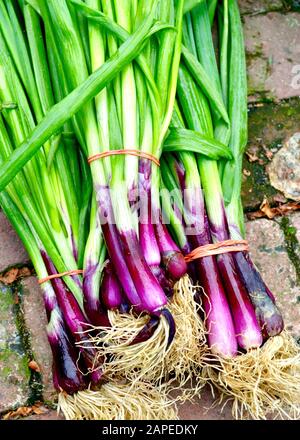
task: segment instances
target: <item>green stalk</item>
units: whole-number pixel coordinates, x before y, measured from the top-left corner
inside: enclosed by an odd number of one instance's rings
[[[24,9],[24,14],[27,32],[37,85],[40,100],[43,111],[43,116],[54,104],[54,100],[47,60],[39,18],[37,14],[29,4]],[[56,152],[55,169],[50,168],[50,172],[52,179],[56,178],[55,174],[59,173],[63,187],[62,199],[61,202],[67,206],[74,241],[77,245],[79,232],[79,212],[75,194],[76,194],[67,160],[69,161],[70,157],[67,159],[63,147],[59,148],[61,141],[60,137],[57,143]],[[47,157],[48,169],[49,173],[49,162]],[[48,149],[47,154],[50,154]],[[55,195],[53,194],[51,198]]]
[[[118,26],[115,20],[115,16],[113,8],[113,0],[101,0],[103,10],[108,20],[108,25],[106,29],[108,32],[107,38],[108,48],[108,56],[111,57],[117,52],[118,48],[118,40],[121,37],[112,31],[116,28],[123,29]],[[121,75],[116,75],[112,82],[115,97],[115,101],[119,122],[120,127],[121,125],[122,118],[121,97]],[[104,18],[101,14],[101,16],[97,15],[95,18],[96,21],[96,17],[99,20]],[[119,40],[123,42],[128,38],[129,34],[125,36],[124,40]],[[105,26],[105,22],[98,22]],[[93,17],[95,15],[90,15]]]
[[[182,250],[188,247],[187,237],[181,220],[176,215],[171,202],[170,191],[167,186],[162,179],[160,187],[160,191],[163,198],[162,203],[163,218],[169,229],[173,238],[181,250]]]
[[[222,94],[218,92],[214,86],[209,76],[204,68],[197,59],[187,48],[183,46],[182,49],[182,55],[186,66],[189,70],[193,77],[194,81],[198,84],[202,91],[208,98],[213,111],[217,118],[221,117],[227,125],[229,123],[229,119],[226,107],[223,100]]]
[[[33,66],[34,76],[37,87],[37,91],[41,105],[42,111],[44,116],[48,110],[52,107],[54,103],[50,77],[47,65],[48,65],[47,58],[40,22],[39,16],[29,4],[24,7],[24,15],[26,31],[29,45],[31,58]]]
[[[19,72],[22,82],[28,93],[30,100],[32,103],[37,120],[40,120],[42,116],[42,112],[35,81],[31,63],[28,53],[26,43],[23,36],[23,33],[16,15],[11,1],[4,0],[6,2],[0,2],[0,28],[5,40]]]
[[[23,142],[3,165],[0,171],[0,191],[13,179],[17,172],[27,163],[46,141],[64,125],[82,106],[96,95],[121,71],[124,66],[134,58],[148,35],[153,22],[153,16],[149,15],[145,20],[143,25],[122,45],[120,50],[99,69],[95,72],[60,102],[54,106],[32,132],[28,139]]]
[[[137,99],[137,95],[133,65],[129,64],[121,73],[121,87],[122,93],[121,97],[122,119],[122,126],[123,148],[126,149],[134,149],[139,150],[138,116]],[[129,33],[132,31],[131,16],[132,0],[126,0],[123,2],[118,3],[114,2],[115,11],[118,24],[122,27]],[[125,180],[128,191],[137,188],[138,182],[138,158],[130,155],[125,155]]]
[[[248,128],[247,89],[247,82],[246,65],[244,45],[243,30],[238,6],[236,0],[228,0],[229,8],[230,38],[230,43],[231,49],[228,63],[230,67],[229,98],[229,115],[232,127],[232,133],[229,146],[233,154],[234,160],[225,165],[223,174],[222,183],[229,221],[231,229],[231,234],[235,234],[236,226],[238,227],[242,235],[244,235],[244,218],[241,200],[241,183],[243,154],[247,144]]]
[[[219,13],[219,19],[220,23],[219,27],[221,30],[221,36],[220,41],[221,39],[220,62],[220,74],[223,97],[223,100],[226,108],[228,108],[228,54],[229,32],[228,9],[228,0],[224,0],[224,4],[222,13],[223,14]]]
[[[112,8],[111,1],[107,0],[102,0],[103,9],[107,15],[87,5],[80,0],[70,0],[89,21],[101,24],[107,30],[109,34],[107,38],[109,54],[114,54],[117,50],[118,46],[112,34],[122,42],[124,42],[130,35],[126,30],[113,21],[114,16]],[[153,120],[159,120],[162,111],[161,106],[161,99],[151,71],[146,58],[145,53],[140,53],[136,58],[135,62],[139,67],[140,71],[135,67],[135,71],[136,81],[138,75],[143,74],[143,80],[146,84],[154,116],[153,115]],[[120,94],[120,79],[118,76],[114,81],[114,91],[117,103],[121,103]],[[147,6],[147,13],[145,16],[149,13],[151,4],[147,1],[145,6],[141,1],[138,6],[142,12]],[[118,105],[118,113],[121,121],[121,111]],[[144,103],[143,98],[139,95],[139,100]],[[138,94],[140,90],[137,86]],[[151,42],[151,46],[153,46],[153,42]],[[145,91],[144,87],[141,88]]]
[[[186,14],[192,10],[194,8],[200,3],[206,0],[185,0],[184,5],[183,13]]]
[[[109,113],[107,97],[107,90],[105,87],[95,98],[95,102],[101,147],[101,151],[108,151],[114,146],[110,146],[109,131]],[[89,42],[91,57],[91,68],[93,72],[103,65],[105,61],[106,50],[105,43],[105,36],[98,25],[89,21],[88,25],[89,37]],[[103,161],[105,167],[107,179],[111,174],[111,163],[109,157]],[[98,10],[100,7],[100,0],[87,0],[87,5]]]
[[[201,90],[197,87],[187,69],[181,66],[180,71],[178,89],[178,93],[179,99],[188,127],[204,135],[213,137],[213,126],[212,119],[208,102]],[[218,170],[217,162],[205,159],[203,156],[197,155],[197,159],[208,215],[215,227],[221,227],[223,222],[222,205],[222,190]]]
[[[10,194],[21,213],[25,219],[31,231],[39,237],[39,241],[53,262],[59,272],[65,272],[78,266],[68,266],[68,262],[65,258],[68,253],[61,245],[61,254],[59,253],[55,242],[53,241],[52,232],[42,221],[32,200],[32,195],[24,180],[22,173],[19,173],[15,178],[12,184],[7,188]],[[71,277],[63,277],[66,283],[74,295],[80,306],[83,306],[81,290]],[[9,149],[9,140],[3,124],[0,124],[0,132],[1,148],[5,147]],[[64,255],[64,260],[60,256]],[[0,155],[0,163],[2,158]]]
[[[160,134],[160,137],[157,149],[157,154],[158,158],[162,153],[163,143],[165,137],[172,118],[175,101],[177,85],[178,73],[181,55],[182,37],[182,26],[183,8],[184,0],[177,0],[177,9],[176,7],[177,14],[175,18],[175,24],[177,31],[175,43],[174,48],[174,52],[172,65],[170,71],[170,77],[168,99],[168,103]]]
[[[208,5],[208,10],[209,18],[211,26],[213,25],[215,14],[216,9],[218,2],[218,0],[209,0],[207,1]]]
[[[197,50],[198,59],[206,71],[212,82],[216,90],[221,94],[221,88],[218,70],[212,37],[211,28],[207,5],[207,2],[203,2],[197,7],[192,10],[191,13],[193,27],[194,39]]]
[[[61,216],[57,208],[56,196],[60,201],[64,206],[65,202],[61,198],[61,192],[57,185],[57,177],[53,169],[48,173],[46,167],[45,158],[41,150],[38,156],[34,158],[35,170],[30,170],[30,174],[28,180],[38,194],[38,198],[39,202],[37,206],[41,206],[45,225],[48,225],[48,215],[50,218],[52,233],[59,249],[65,254],[66,264],[72,267],[77,266],[71,248],[72,242],[67,243],[66,238],[61,230]],[[32,127],[34,127],[34,123],[29,106],[25,97],[22,101],[19,112],[8,112],[6,119],[14,136],[14,140],[17,144],[21,143]],[[8,79],[3,74],[2,81],[0,88],[4,97],[11,97],[9,89]],[[14,87],[14,82],[16,75],[11,66],[11,87]],[[19,114],[26,115],[24,122],[20,121]],[[20,103],[21,93],[16,96],[16,101]],[[41,179],[42,185],[38,184],[37,175]],[[21,92],[21,87],[17,88]]]

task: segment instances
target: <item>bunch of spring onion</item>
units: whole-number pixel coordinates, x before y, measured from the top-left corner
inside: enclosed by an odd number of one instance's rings
[[[39,1],[35,2],[44,24],[47,43],[61,69],[51,74],[65,78],[66,89],[61,92],[65,95],[78,87],[108,59],[122,50],[122,43],[145,22],[155,22],[148,44],[144,45],[142,52],[136,52],[136,61],[126,66],[93,101],[86,103],[76,115],[74,130],[87,161],[96,157],[90,164],[95,197],[93,208],[94,221],[90,231],[86,249],[83,284],[84,308],[90,323],[90,329],[99,329],[88,341],[78,341],[81,350],[97,347],[97,359],[101,360],[104,377],[114,379],[132,377],[133,372],[140,378],[157,381],[166,374],[163,361],[174,338],[175,328],[174,318],[167,307],[168,297],[175,281],[186,273],[186,263],[179,250],[160,221],[159,188],[159,167],[150,160],[128,154],[96,159],[97,155],[112,150],[133,150],[159,159],[163,142],[173,110],[181,43],[181,24],[183,12],[183,1],[153,2],[73,1],[58,0],[47,2]],[[101,232],[110,258],[109,268],[105,269],[100,290]],[[99,315],[102,301],[110,309],[108,325]],[[77,400],[68,398],[67,405],[77,405]],[[159,219],[153,227],[152,215]],[[142,207],[134,208],[139,198]],[[162,76],[166,81],[158,81]]]
[[[1,71],[0,82],[1,116],[0,134],[1,138],[1,206],[22,239],[40,279],[46,281],[41,284],[48,320],[47,332],[54,359],[53,377],[55,386],[60,393],[60,405],[67,418],[175,418],[174,412],[165,399],[161,387],[158,392],[149,382],[130,383],[120,382],[106,383],[104,359],[90,342],[90,329],[100,325],[110,331],[109,308],[134,309],[135,313],[149,313],[135,337],[130,342],[131,346],[148,339],[158,328],[157,316],[166,316],[162,327],[165,346],[169,346],[174,335],[173,320],[169,310],[164,311],[167,287],[186,271],[184,259],[164,228],[158,223],[162,236],[161,244],[154,232],[150,230],[150,251],[157,246],[157,254],[165,259],[164,269],[158,262],[153,272],[146,257],[148,230],[140,229],[130,209],[130,191],[134,191],[134,185],[147,185],[146,178],[160,180],[143,162],[122,158],[96,162],[89,168],[86,158],[111,146],[123,145],[123,139],[139,142],[159,156],[162,142],[172,114],[180,53],[182,2],[170,3],[166,15],[158,22],[163,10],[158,1],[138,5],[134,1],[112,10],[112,2],[103,2],[106,15],[98,9],[88,9],[89,13],[96,15],[95,23],[88,24],[70,2],[56,1],[5,1],[0,4],[0,52]],[[170,57],[164,66],[170,85],[167,96],[161,99],[150,69],[151,60],[162,55],[159,48],[165,44],[170,51]],[[126,119],[125,100],[132,99],[135,89],[135,107],[145,105],[145,113],[140,112],[140,120],[133,121],[139,113],[129,112],[128,124],[137,124],[131,140],[132,127],[123,125]],[[166,29],[170,34],[163,35],[155,43],[156,53],[151,44],[147,54],[141,51],[147,40]],[[113,199],[107,186],[122,192],[124,198]],[[116,10],[127,32],[109,16]],[[83,269],[83,273],[56,278],[50,276]],[[151,102],[160,106],[152,121]],[[116,222],[101,222],[110,211]],[[134,82],[139,82],[140,97]],[[129,64],[136,57],[136,66]],[[106,248],[109,258],[106,262]]]
[[[242,158],[247,139],[247,89],[243,33],[236,0],[225,0],[217,7],[219,64],[216,58],[206,1],[184,16],[183,53],[179,74],[176,106],[169,137],[165,144],[165,152],[175,141],[175,135],[185,134],[187,145],[197,135],[201,144],[213,139],[228,146],[233,155],[231,160],[218,162],[190,152],[166,153],[162,165],[162,186],[172,192],[174,203],[169,200],[164,204],[165,212],[171,223],[171,228],[183,253],[188,253],[200,246],[223,242],[229,239],[238,240],[244,238],[244,224],[240,193],[241,189]],[[300,395],[299,347],[290,335],[285,331],[282,317],[273,295],[265,284],[246,250],[195,259],[191,264],[189,270],[192,280],[201,286],[203,292],[200,296],[206,328],[209,354],[203,359],[201,377],[210,380],[221,392],[221,400],[227,397],[233,401],[233,414],[238,417],[264,418],[269,411],[276,415],[295,418],[299,415]]]

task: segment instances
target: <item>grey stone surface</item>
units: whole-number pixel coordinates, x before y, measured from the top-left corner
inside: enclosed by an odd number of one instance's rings
[[[270,184],[269,177],[266,169],[277,153],[282,148],[286,141],[299,131],[300,100],[297,98],[293,98],[286,101],[281,101],[280,104],[268,103],[261,104],[257,107],[252,107],[249,113],[249,140],[247,150],[244,156],[243,167],[245,171],[243,174],[243,185],[242,189],[243,205],[246,209],[257,210],[266,196],[271,205],[278,204],[279,201],[284,202],[284,196]]]
[[[0,283],[0,413],[7,411],[21,405],[25,405],[27,401],[29,393],[29,372],[27,364],[27,360],[22,345],[20,336],[17,327],[13,309],[14,305],[14,301],[11,289]]]
[[[46,401],[50,401],[55,400],[56,392],[53,386],[52,373],[52,353],[48,341],[46,331],[47,320],[43,301],[42,292],[35,277],[30,277],[22,280],[23,301],[23,307],[25,324],[29,331],[31,348],[34,355],[34,359],[39,366],[41,371],[43,384],[43,396]]]
[[[283,8],[283,2],[280,0],[239,0],[238,3],[242,14],[256,14],[280,10]]]
[[[300,132],[293,135],[275,155],[267,169],[269,176],[271,185],[284,194],[286,198],[291,199],[296,201],[300,201]]]
[[[20,240],[12,228],[9,222],[3,213],[0,210],[0,273],[4,271],[7,268],[16,264],[25,263],[30,260]]]
[[[244,29],[247,54],[248,68],[248,81],[249,93],[252,97],[251,100],[258,100],[262,98],[279,99],[284,99],[300,95],[300,41],[299,37],[300,27],[300,14],[291,12],[284,14],[277,12],[271,12],[265,15],[248,15],[244,17],[245,24]]]
[[[261,219],[246,223],[246,234],[250,244],[251,254],[254,262],[260,271],[266,283],[275,296],[284,318],[286,328],[291,331],[294,336],[298,338],[300,335],[300,304],[298,300],[299,294],[299,285],[297,285],[297,279],[295,269],[288,257],[286,250],[283,232],[282,232],[278,223],[271,220]]]

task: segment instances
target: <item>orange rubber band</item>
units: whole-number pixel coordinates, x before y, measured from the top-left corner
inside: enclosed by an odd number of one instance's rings
[[[160,162],[156,157],[151,154],[137,150],[131,149],[122,149],[120,150],[112,150],[97,154],[92,156],[88,158],[88,163],[90,164],[94,161],[115,155],[130,155],[138,157],[141,157],[150,160],[155,163],[159,168],[160,166]]]
[[[72,270],[70,271],[69,271],[57,274],[54,274],[39,280],[38,281],[39,284],[42,284],[53,279],[55,279],[70,275],[75,275],[82,274],[85,272],[82,270]]]
[[[188,263],[200,258],[232,252],[241,252],[249,250],[249,245],[247,240],[226,240],[221,242],[201,246],[195,249],[187,255],[185,257],[185,261]]]

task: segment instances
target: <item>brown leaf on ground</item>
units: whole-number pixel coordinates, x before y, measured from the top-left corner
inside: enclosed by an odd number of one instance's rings
[[[271,219],[275,217],[278,214],[277,209],[273,208],[273,209],[271,208],[267,199],[265,197],[260,207],[260,210],[267,218]]]
[[[248,158],[248,160],[250,163],[255,162],[259,160],[259,158],[254,152],[253,154],[248,151],[247,150],[246,154]]]
[[[257,108],[264,107],[264,103],[258,102],[254,102],[250,104],[249,107],[253,108]]]
[[[32,272],[29,268],[25,267],[21,268],[13,268],[4,273],[5,274],[0,275],[0,281],[5,284],[8,285],[14,283],[17,279],[30,276]]]
[[[8,412],[8,413],[3,416],[3,420],[9,420],[16,419],[29,416],[29,415],[34,414],[38,415],[46,413],[48,410],[43,405],[42,407],[42,403],[36,403],[35,405],[26,407],[19,407],[17,410]]]
[[[32,360],[28,363],[28,367],[32,370],[38,372],[40,372],[41,371],[39,366],[36,361]]]
[[[267,199],[265,197],[259,209],[257,212],[248,213],[247,216],[250,220],[254,220],[254,219],[266,217],[267,218],[272,219],[277,216],[281,216],[289,213],[295,211],[300,210],[300,202],[289,202],[284,204],[280,204],[279,206],[271,208],[269,203]]]
[[[0,281],[4,283],[5,284],[12,284],[17,278],[19,269],[15,268],[13,268],[4,274],[5,275],[0,276]]]

